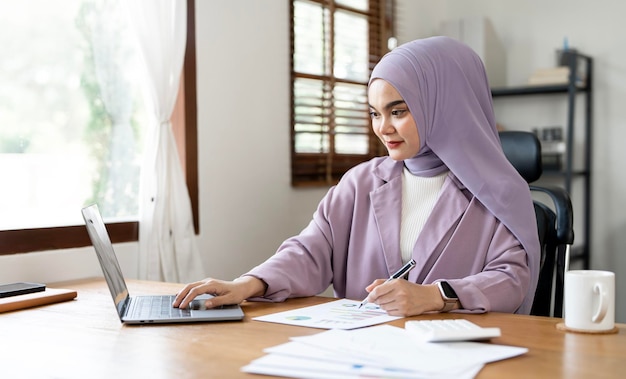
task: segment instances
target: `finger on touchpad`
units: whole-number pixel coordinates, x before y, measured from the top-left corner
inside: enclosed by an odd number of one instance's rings
[[[207,309],[205,305],[205,300],[194,300],[190,303],[189,308],[192,310],[205,310]]]

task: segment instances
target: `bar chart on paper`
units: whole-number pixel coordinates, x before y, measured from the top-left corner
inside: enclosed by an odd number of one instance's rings
[[[359,307],[360,302],[346,299],[342,299],[333,302],[276,313],[254,318],[254,320],[325,329],[352,329],[364,327],[399,319],[401,317],[391,316],[374,304],[367,304],[360,308]]]

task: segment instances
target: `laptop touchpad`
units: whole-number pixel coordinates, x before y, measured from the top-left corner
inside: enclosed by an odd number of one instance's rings
[[[189,309],[192,310],[207,310],[205,303],[206,300],[212,298],[213,296],[208,294],[204,294],[197,297],[189,304]],[[208,308],[209,310],[212,309],[220,309],[224,308],[221,305],[220,307]]]

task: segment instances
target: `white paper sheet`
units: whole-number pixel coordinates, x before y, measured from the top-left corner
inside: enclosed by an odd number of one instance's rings
[[[486,363],[514,357],[525,353],[529,350],[525,348],[473,342],[431,343],[418,341],[407,330],[387,325],[381,325],[368,328],[353,330],[331,330],[309,336],[293,337],[291,342],[268,348],[264,351],[269,354],[254,361],[241,369],[246,372],[299,378],[354,377],[422,378],[474,378]]]
[[[274,354],[270,354],[255,360],[242,368],[243,372],[270,375],[274,375],[305,379],[344,378],[383,378],[422,379],[426,378],[435,379],[453,378],[458,379],[470,379],[476,376],[483,366],[481,365],[459,367],[455,370],[448,370],[438,373],[430,373],[386,367],[381,368],[363,365],[344,363],[327,362],[306,358],[299,358]]]
[[[253,318],[254,320],[317,328],[330,329],[354,329],[378,324],[398,319],[402,317],[391,316],[374,304],[367,304],[359,309],[359,301],[344,299],[336,301],[267,315]]]
[[[333,353],[338,357],[347,356],[356,356],[366,358],[371,365],[382,361],[385,365],[398,368],[415,369],[428,372],[437,372],[443,368],[481,364],[504,359],[527,352],[527,348],[504,346],[487,343],[469,342],[435,343],[420,342],[404,329],[387,325],[381,325],[373,327],[350,331],[342,330],[332,330],[314,335],[302,337],[295,337],[291,340],[318,347]]]

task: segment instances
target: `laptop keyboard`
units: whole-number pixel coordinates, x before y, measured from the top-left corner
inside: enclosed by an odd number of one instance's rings
[[[175,296],[140,296],[133,299],[134,308],[132,309],[134,314],[133,318],[150,319],[163,319],[185,317],[190,317],[191,313],[189,309],[181,309],[172,307]]]

